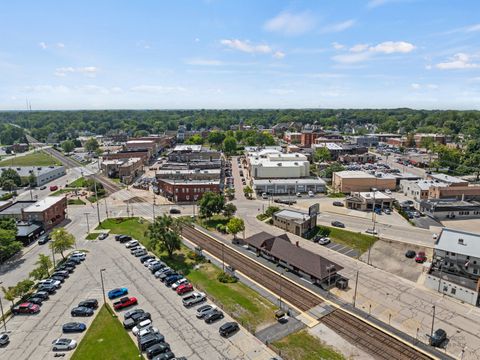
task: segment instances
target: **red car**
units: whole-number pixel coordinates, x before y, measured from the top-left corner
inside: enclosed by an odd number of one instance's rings
[[[415,261],[418,263],[424,263],[427,259],[425,252],[421,251],[419,252],[418,252],[415,258]]]
[[[119,310],[138,304],[137,298],[133,297],[124,297],[120,299],[120,300],[113,303],[114,307],[115,310]]]
[[[193,291],[193,285],[190,283],[185,283],[187,284],[182,284],[179,286],[178,286],[176,290],[177,294],[181,295],[189,292]]]
[[[54,185],[53,185],[51,186],[50,187],[50,191],[54,191],[58,190],[58,186]]]
[[[28,302],[24,303],[22,303],[16,306],[12,309],[12,313],[15,314],[35,314],[39,312],[40,311],[40,307],[38,305]]]

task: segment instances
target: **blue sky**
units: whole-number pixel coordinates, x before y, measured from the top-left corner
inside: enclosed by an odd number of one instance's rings
[[[282,1],[278,0],[132,1],[50,1],[17,1],[3,2],[0,8],[0,109],[26,109],[26,98],[34,109],[193,108],[370,108],[405,107],[433,109],[480,109],[480,1],[418,0]]]

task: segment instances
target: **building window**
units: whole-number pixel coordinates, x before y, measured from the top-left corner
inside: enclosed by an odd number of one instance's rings
[[[456,294],[456,289],[454,288],[451,289],[451,294],[454,295]]]
[[[451,256],[455,256],[456,254],[452,252],[451,255]]]
[[[474,268],[473,270],[473,274],[478,274],[478,269]]]

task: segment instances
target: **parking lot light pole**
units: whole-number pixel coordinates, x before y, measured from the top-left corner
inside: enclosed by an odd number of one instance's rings
[[[353,306],[355,309],[356,301],[357,293],[358,279],[359,275],[359,271],[357,269],[356,276],[355,287],[353,299]]]
[[[377,188],[372,188],[373,196],[373,201],[372,214],[373,230],[373,234],[375,231],[375,207],[376,203],[375,194],[377,190]]]
[[[3,306],[2,301],[0,296],[0,309],[3,321],[4,329],[5,332],[7,332],[6,321],[3,309]],[[0,285],[4,283],[2,282],[0,282]]]
[[[100,269],[100,273],[102,289],[104,304],[105,305],[106,303],[105,292],[103,276],[103,272],[107,269],[104,268],[102,269]]]
[[[434,327],[435,315],[435,309],[436,309],[435,305],[432,305],[433,313],[432,318],[432,322],[431,329],[430,338],[434,337],[433,336]]]
[[[90,233],[89,221],[88,217],[89,213],[85,213],[87,225],[87,232]]]

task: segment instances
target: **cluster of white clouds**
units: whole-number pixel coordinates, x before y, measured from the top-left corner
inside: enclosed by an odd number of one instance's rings
[[[95,77],[98,71],[98,68],[94,66],[88,66],[84,67],[60,67],[56,69],[54,73],[56,76],[63,77],[67,76],[68,74],[79,73],[77,74],[82,74],[89,77]]]
[[[266,22],[264,25],[264,29],[267,31],[281,33],[287,35],[298,35],[302,34],[311,30],[315,27],[316,22],[313,16],[309,12],[293,13],[285,11],[279,14]]]
[[[270,45],[266,44],[254,44],[247,40],[231,39],[224,39],[219,42],[228,48],[251,54],[271,54],[275,58],[280,59],[285,57],[285,53],[281,51],[273,49]]]
[[[451,58],[444,62],[439,63],[435,65],[436,68],[442,70],[465,69],[480,68],[480,63],[476,63],[472,61],[472,56],[465,53],[457,53]],[[427,69],[431,69],[431,65],[427,65]]]
[[[369,59],[378,54],[391,54],[398,53],[403,54],[411,52],[416,48],[413,44],[403,41],[387,41],[373,45],[360,43],[353,46],[348,49],[348,53],[337,55],[333,57],[334,61],[345,64],[358,63]],[[337,50],[343,50],[347,48],[344,45],[337,43],[333,43],[332,46]]]
[[[438,89],[438,85],[434,84],[428,84],[412,83],[411,86],[412,89],[417,90],[427,89],[430,90]]]
[[[62,85],[36,85],[24,87],[21,91],[25,93],[46,94],[56,94],[60,95],[65,94],[74,94],[78,93],[83,94],[101,94],[105,95],[114,94],[135,93],[152,94],[150,95],[161,94],[182,93],[187,91],[185,87],[177,86],[151,85],[143,85],[145,84],[138,85],[125,89],[117,86],[111,87],[105,87],[91,84],[89,85],[70,86]]]
[[[39,42],[38,45],[41,49],[45,50],[49,48],[57,48],[61,49],[65,48],[65,44],[61,42],[58,42],[54,44],[46,44],[48,43],[41,41],[43,42]]]

